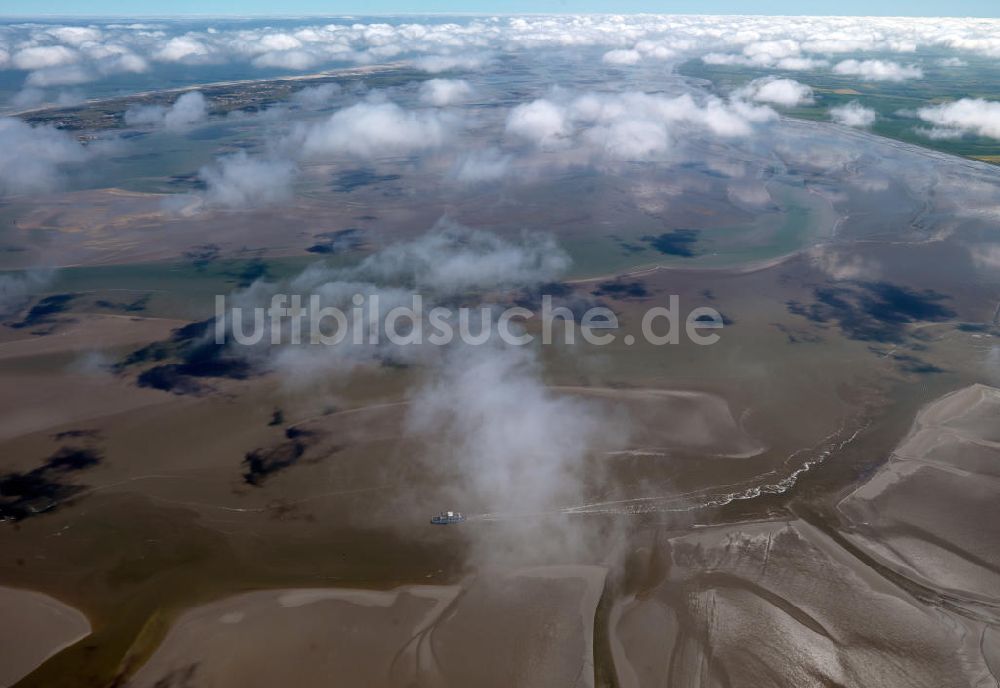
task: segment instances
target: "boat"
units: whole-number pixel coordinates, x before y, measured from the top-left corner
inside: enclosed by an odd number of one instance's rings
[[[461,512],[449,511],[445,511],[431,518],[431,524],[440,525],[445,525],[461,523],[465,520],[465,516]]]

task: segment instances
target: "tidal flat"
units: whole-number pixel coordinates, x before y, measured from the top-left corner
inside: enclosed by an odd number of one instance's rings
[[[967,84],[993,78],[975,57],[966,78],[946,90],[943,44],[906,54],[929,78],[876,86],[818,63],[798,75],[813,98],[794,107],[737,94],[756,78],[790,76],[775,64],[734,65],[775,44],[704,44],[701,20],[665,20],[653,28],[597,18],[332,21],[325,26],[276,21],[305,46],[350,34],[351,47],[322,60],[295,52],[242,63],[181,63],[92,83],[76,104],[39,101],[0,128],[73,154],[51,168],[0,171],[0,587],[0,686],[271,686],[275,685],[470,686],[989,686],[998,676],[996,483],[1000,392],[1000,244],[996,239],[1000,168],[977,159],[990,136],[929,139],[893,109],[905,94],[914,109],[974,94]],[[492,313],[521,308],[516,331],[536,339],[517,347],[489,331],[481,343],[395,345],[369,339],[372,321],[416,295],[427,305]],[[301,294],[348,311],[355,295],[379,295],[383,305],[347,323],[352,337],[333,345],[285,340],[289,325],[265,312],[275,295]],[[217,56],[274,26],[164,22],[166,36],[200,41]],[[830,123],[828,109],[849,102],[846,81],[882,109],[872,129]],[[697,309],[718,313],[715,343],[654,341]],[[268,335],[250,346],[235,342],[232,306],[260,313]],[[597,346],[582,336],[582,316],[595,308],[614,317],[611,342]],[[553,344],[541,339],[546,298],[576,323],[558,322]],[[901,60],[886,40],[843,57]],[[653,43],[618,47],[623,23]],[[464,521],[443,527],[429,523],[441,510],[461,510]],[[442,35],[468,51],[426,54]],[[710,48],[734,64],[695,67]],[[745,36],[736,18],[724,18],[724,34]],[[793,24],[818,42],[813,19]],[[309,68],[273,68],[280,56]]]

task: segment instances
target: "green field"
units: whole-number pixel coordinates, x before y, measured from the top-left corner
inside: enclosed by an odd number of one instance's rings
[[[831,59],[831,65],[843,59],[879,59],[907,64],[918,63],[924,72],[924,78],[898,82],[879,81],[865,82],[856,77],[833,74],[828,66],[816,70],[788,71],[733,65],[710,65],[696,59],[681,64],[678,71],[685,76],[708,80],[717,92],[724,95],[757,78],[772,76],[794,79],[813,88],[815,95],[814,104],[792,108],[778,108],[785,115],[806,120],[830,121],[829,109],[854,101],[875,110],[879,116],[872,128],[874,133],[890,138],[948,153],[993,163],[1000,163],[1000,140],[968,135],[955,139],[932,139],[924,133],[931,126],[916,116],[917,109],[965,98],[979,98],[987,100],[1000,100],[1000,62],[970,55],[963,58],[968,64],[961,67],[945,67],[936,62],[946,54],[923,50],[914,54],[844,55]]]

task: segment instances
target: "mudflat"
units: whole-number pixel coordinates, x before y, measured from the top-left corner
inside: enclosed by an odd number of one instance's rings
[[[78,642],[90,634],[91,628],[89,621],[82,613],[47,595],[27,590],[0,587],[0,616],[5,620],[0,626],[0,686],[11,686],[49,658],[65,648]]]

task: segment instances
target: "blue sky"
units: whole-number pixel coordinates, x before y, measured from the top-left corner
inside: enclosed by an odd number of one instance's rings
[[[638,12],[740,14],[796,14],[962,16],[1000,17],[1000,0],[884,0],[880,2],[869,0],[759,0],[752,2],[729,0],[514,0],[500,2],[496,0],[17,0],[0,0],[0,16],[81,15],[93,16],[110,15],[175,15],[180,14],[227,15],[268,14],[272,15],[317,14],[447,13]]]

